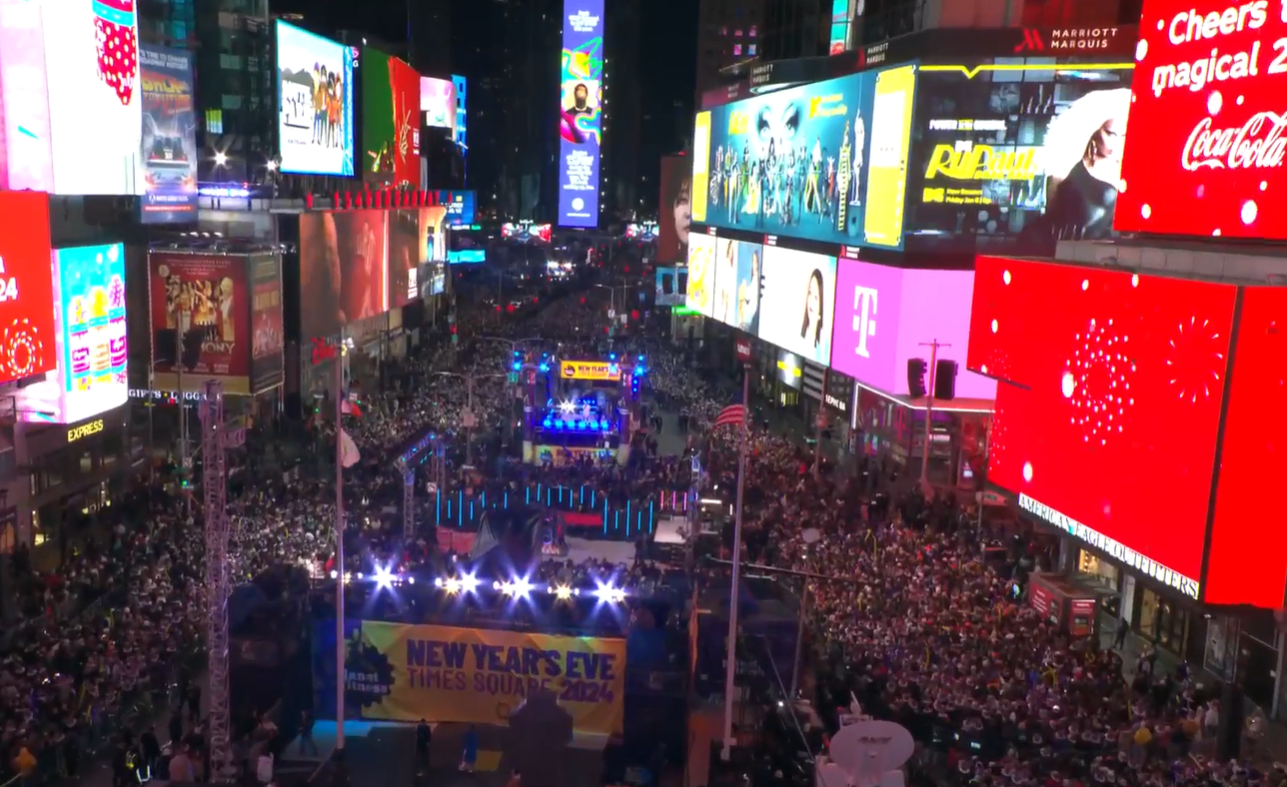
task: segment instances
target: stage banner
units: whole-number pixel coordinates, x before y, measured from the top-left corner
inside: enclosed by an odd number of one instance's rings
[[[361,655],[346,664],[348,694],[362,693],[362,718],[374,720],[467,722],[481,724],[504,724],[531,691],[543,688],[555,692],[560,706],[572,715],[575,730],[593,733],[622,733],[623,726],[626,654],[625,639],[583,638],[503,631],[363,621],[358,632],[350,632],[349,653]]]

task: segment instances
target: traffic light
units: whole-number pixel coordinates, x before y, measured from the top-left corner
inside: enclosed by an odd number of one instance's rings
[[[907,377],[909,396],[914,399],[924,397],[927,391],[925,380],[927,365],[923,359],[913,358],[908,360],[907,367]]]
[[[952,360],[941,359],[936,362],[934,381],[934,399],[949,400],[954,399],[956,377],[958,372],[958,363]]]

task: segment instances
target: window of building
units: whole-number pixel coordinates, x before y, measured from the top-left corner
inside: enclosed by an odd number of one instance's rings
[[[743,49],[741,44],[736,44],[733,48],[733,55],[736,57],[740,57],[742,54],[742,49]]]
[[[736,29],[733,35],[737,38],[741,38],[743,35],[743,30],[741,29]]]
[[[749,37],[753,38],[757,38],[757,25],[752,25],[749,29]]]
[[[725,25],[720,28],[720,35],[723,36],[727,36],[728,34],[728,29]]]
[[[757,44],[748,44],[748,54],[751,56],[755,56],[757,53]]]

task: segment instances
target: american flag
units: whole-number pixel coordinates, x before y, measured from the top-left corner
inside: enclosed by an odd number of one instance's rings
[[[738,426],[742,425],[746,417],[746,406],[739,404],[735,404],[724,408],[718,415],[712,425],[712,429],[727,425],[734,425]]]

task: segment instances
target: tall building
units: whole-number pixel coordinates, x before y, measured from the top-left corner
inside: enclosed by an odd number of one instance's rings
[[[697,86],[696,96],[700,105],[701,94],[723,83],[721,71],[732,66],[760,57],[761,35],[765,22],[766,0],[700,0],[699,27],[697,51]]]
[[[273,60],[273,28],[268,16],[268,0],[205,0],[196,7],[196,68],[197,104],[204,111],[198,130],[198,148],[202,153],[198,179],[207,182],[262,182],[270,175],[270,164],[275,158],[274,132],[276,127],[276,75]],[[177,0],[172,0],[172,6],[181,5]]]
[[[832,0],[765,0],[764,22],[761,31],[758,52],[761,61],[773,61],[828,55]]]

